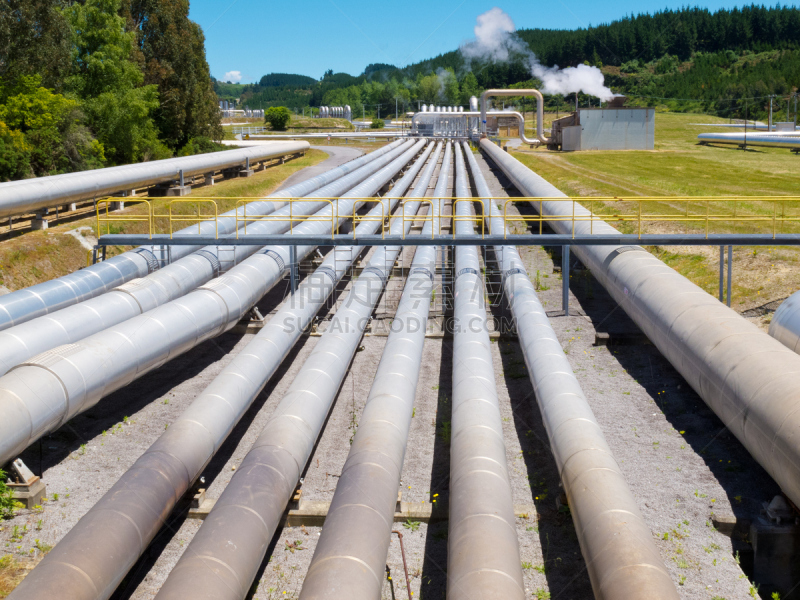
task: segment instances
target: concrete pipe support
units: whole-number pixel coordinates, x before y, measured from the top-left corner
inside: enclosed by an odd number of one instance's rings
[[[494,252],[502,275],[504,295],[509,301],[520,343],[550,444],[568,500],[578,538],[596,598],[607,600],[677,600],[679,596],[653,540],[653,534],[644,519],[577,380],[514,246],[494,246]],[[465,142],[464,147],[479,197],[491,198],[492,194],[473,154]],[[492,215],[489,224],[492,234],[506,234],[502,211],[493,199],[484,201],[485,214]]]

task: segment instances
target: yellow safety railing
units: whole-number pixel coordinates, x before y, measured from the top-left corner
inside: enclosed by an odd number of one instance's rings
[[[454,197],[452,205],[452,218],[453,222],[452,227],[452,233],[454,238],[456,235],[456,225],[458,221],[467,221],[475,224],[475,227],[480,227],[480,232],[481,238],[485,237],[486,221],[489,215],[478,214],[477,212],[473,215],[470,211],[470,214],[461,216],[457,215],[457,206],[459,203],[466,202],[470,204],[479,199],[479,198],[466,197],[460,198]]]
[[[154,217],[167,217],[169,221],[169,234],[171,239],[173,236],[175,223],[197,222],[198,231],[198,235],[202,233],[202,223],[212,221],[214,222],[215,233],[214,237],[218,239],[218,226],[219,216],[217,203],[215,199],[207,198],[179,198],[170,201],[168,205],[168,211],[167,215],[154,215]],[[176,205],[197,203],[197,214],[175,213],[172,211]],[[200,208],[204,205],[211,205],[213,208],[213,215],[209,214],[203,214]]]
[[[289,231],[293,234],[295,223],[306,222],[329,222],[331,226],[331,236],[334,235],[339,218],[335,202],[338,198],[327,197],[329,198],[299,198],[253,199],[247,198],[238,200],[236,208],[236,236],[238,240],[240,229],[247,236],[247,222],[260,221],[271,221],[289,224]],[[247,205],[254,201],[266,201],[285,202],[289,208],[289,215],[277,215],[273,213],[265,214],[247,214]],[[322,202],[328,204],[330,208],[329,214],[325,215],[316,214],[318,210],[313,213],[295,213],[294,205],[299,202]]]
[[[402,231],[402,239],[406,239],[405,226],[407,222],[413,223],[420,220],[424,223],[431,222],[431,239],[434,239],[435,232],[433,199],[429,198],[415,198],[413,199],[406,199],[402,201],[400,211],[403,224]],[[416,213],[410,214],[406,212],[406,203],[414,203],[427,204],[431,207],[425,215],[419,215],[419,208]]]
[[[102,225],[106,223],[106,233],[111,233],[111,223],[120,222],[144,222],[147,224],[148,234],[152,239],[153,229],[153,221],[152,206],[148,198],[135,198],[125,197],[123,200],[118,197],[110,197],[97,200],[95,209],[96,211],[97,233],[98,236],[102,235]],[[147,210],[146,214],[139,214],[127,212],[119,215],[109,215],[109,205],[113,203],[117,203],[122,201],[131,204],[137,203],[145,205]]]
[[[352,214],[347,217],[352,219],[352,229],[353,239],[356,239],[356,228],[359,222],[371,221],[380,223],[381,235],[384,239],[387,228],[388,219],[389,215],[385,214],[385,207],[384,200],[391,201],[391,199],[379,198],[371,198],[369,199],[360,199],[360,201],[366,204],[380,204],[381,208],[381,212],[380,216],[375,215],[373,216],[369,215],[369,212],[363,215],[357,215],[358,206],[354,205]]]
[[[565,222],[571,224],[574,237],[576,224],[589,222],[589,233],[595,233],[594,222],[625,224],[623,232],[646,235],[647,225],[661,223],[674,232],[677,226],[703,232],[706,237],[721,227],[733,232],[742,227],[775,236],[787,229],[800,234],[800,196],[686,196],[630,197],[615,196],[611,197],[567,197],[555,198],[533,197],[498,198],[502,208],[493,215],[503,219],[507,237],[514,236],[513,224],[523,223],[526,234],[532,229],[542,235],[545,222]],[[160,228],[167,228],[171,238],[178,223],[196,222],[200,233],[202,222],[215,222],[215,237],[219,237],[219,219],[235,219],[237,236],[247,233],[248,222],[273,221],[287,223],[291,233],[299,222],[322,221],[330,224],[330,235],[334,237],[341,219],[352,219],[355,227],[359,222],[380,220],[382,238],[389,229],[390,210],[383,210],[380,216],[358,215],[356,211],[346,214],[339,213],[338,197],[304,198],[218,197],[196,197],[171,199],[143,197],[121,199],[116,197],[98,199],[96,211],[98,234],[111,233],[111,222],[146,222],[149,238]],[[454,237],[456,221],[470,221],[483,238],[491,229],[488,214],[455,215],[458,203],[490,200],[482,197],[445,197],[439,201],[451,203],[452,215],[440,215],[441,219],[452,219]],[[394,214],[405,222],[412,221],[433,222],[433,198],[428,198],[403,199]],[[285,204],[289,209],[279,214],[248,214],[248,204],[254,201],[268,201]],[[115,215],[110,213],[109,204],[120,201],[145,205],[145,211]],[[307,214],[295,206],[301,201],[327,205],[328,210]],[[427,203],[430,207],[427,215],[409,214],[405,207],[408,202]],[[224,201],[236,201],[236,215],[220,215],[218,203]],[[520,204],[532,205],[538,214],[518,214],[514,207]],[[363,197],[347,199],[363,203],[380,203],[388,198]],[[166,204],[167,213],[156,215],[156,200]],[[556,214],[541,215],[546,202]],[[195,204],[197,209],[188,212],[181,208],[188,204]],[[553,203],[566,206],[553,210]],[[431,236],[438,234],[431,227]]]

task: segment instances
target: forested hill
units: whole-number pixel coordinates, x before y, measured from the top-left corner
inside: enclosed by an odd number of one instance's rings
[[[566,67],[584,63],[602,68],[613,90],[631,95],[633,103],[664,106],[674,110],[704,110],[722,115],[760,117],[766,114],[769,94],[787,97],[800,87],[800,10],[794,7],[751,6],[713,12],[699,8],[663,11],[650,15],[630,16],[607,24],[576,30],[523,29],[517,32],[544,65]],[[229,99],[238,98],[254,107],[282,105],[295,107],[350,104],[358,115],[361,103],[369,113],[378,110],[383,116],[394,115],[395,97],[416,108],[416,102],[462,104],[473,94],[485,88],[518,85],[528,82],[536,84],[522,60],[502,64],[474,63],[467,69],[459,52],[455,50],[401,69],[385,64],[369,65],[359,77],[327,72],[321,81],[266,89],[263,84],[228,87],[224,92]],[[563,100],[547,98],[550,105]]]
[[[189,0],[3,0],[0,12],[0,181],[67,172],[165,157],[209,147],[209,138],[218,139],[222,135],[216,97],[205,56],[202,28],[188,18]]]

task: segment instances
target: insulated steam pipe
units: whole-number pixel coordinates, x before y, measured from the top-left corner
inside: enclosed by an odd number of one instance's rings
[[[325,420],[360,341],[369,318],[381,294],[401,246],[377,248],[333,319],[329,328],[320,339],[251,449],[156,596],[158,600],[186,599],[241,600],[250,588],[291,495],[309,458]],[[390,226],[393,235],[409,229],[411,222],[397,217]],[[424,195],[428,181],[417,184],[412,195],[417,198]],[[407,202],[404,207],[406,214],[414,214],[420,202]]]
[[[538,141],[529,139],[525,137],[524,120],[520,131],[520,139],[524,142],[530,144],[535,144],[539,142],[543,144],[548,144],[551,140],[545,137],[543,132],[544,114],[543,110],[544,104],[544,100],[540,91],[536,89],[490,89],[483,92],[480,99],[481,115],[481,132],[485,137],[486,131],[486,102],[489,97],[506,96],[534,96],[537,100],[537,112],[536,135]]]
[[[295,294],[287,299],[267,324],[159,438],[72,529],[14,592],[14,600],[22,598],[60,597],[69,600],[107,599],[156,534],[175,505],[198,477],[279,366],[363,248],[355,247],[337,247],[330,252],[316,271],[299,286]],[[379,226],[379,218],[415,176],[415,172],[403,178],[381,204],[376,205],[356,230],[358,234],[373,233]],[[63,590],[69,590],[69,595],[64,597]]]
[[[796,382],[800,368],[800,357],[643,249],[637,246],[574,246],[573,250],[609,293],[754,457],[776,481],[795,504],[800,504],[800,392]],[[486,140],[481,140],[481,147],[526,197],[564,197],[561,192],[515,159]],[[572,233],[572,206],[568,202],[545,202],[541,204],[545,215],[558,217],[549,224],[558,233]],[[618,234],[617,230],[602,221],[589,222],[589,210],[575,205],[575,215],[585,220],[574,222],[575,233],[588,235],[592,224],[594,234]]]
[[[293,143],[279,142],[272,147],[267,146],[255,148],[237,149],[107,168],[0,183],[0,218],[35,210],[108,195],[117,192],[150,186],[155,184],[177,180],[181,171],[186,176],[199,175],[228,168],[244,165],[248,159],[252,163],[307,150],[311,147],[307,143],[297,142]]]
[[[32,320],[0,332],[0,376],[14,366],[40,353],[60,345],[73,343],[180,297],[219,274],[221,258],[233,256],[240,261],[257,252],[259,246],[207,246],[207,247],[143,278],[131,281],[103,295]],[[403,151],[401,146],[375,160],[306,196],[310,201],[314,198],[337,197],[386,164],[395,156]],[[291,207],[285,206],[272,213],[275,220],[258,221],[249,225],[248,234],[284,233],[290,229],[289,216],[298,217],[329,206],[327,202],[297,202]],[[282,215],[287,221],[278,220]]]
[[[451,425],[451,447],[449,531],[448,540],[447,600],[475,599],[522,600],[526,597],[523,581],[513,503],[487,323],[483,281],[477,247],[459,245],[456,249],[456,275],[454,287],[453,389]],[[454,208],[454,224],[457,234],[474,234],[472,215],[468,202],[458,202]],[[456,197],[471,197],[460,147],[456,146]]]
[[[288,259],[288,250],[277,247],[259,252],[224,274],[183,297],[73,344],[54,348],[16,367],[0,379],[0,413],[5,417],[0,423],[0,465],[4,463],[41,436],[56,429],[72,417],[94,405],[105,396],[199,344],[232,328],[246,313],[283,275]],[[352,199],[372,196],[382,187],[424,147],[425,141],[419,141],[392,162],[341,197],[337,207],[328,206],[321,213],[321,218],[337,209],[340,222],[363,202]],[[297,233],[323,233],[330,230],[330,221],[304,221],[293,230]],[[298,258],[314,250],[312,246],[297,247]]]
[[[343,600],[380,598],[398,490],[422,356],[435,271],[437,247],[425,246],[417,248],[385,348],[355,435],[300,594],[300,600]],[[426,237],[439,230],[439,199],[447,195],[451,148],[448,144],[431,204],[430,220],[425,221],[421,235]],[[441,142],[414,193],[424,194],[438,160],[441,148]]]
[[[579,541],[596,598],[607,600],[677,600],[679,596],[653,541],[652,533],[645,521],[577,380],[514,246],[495,246],[494,250],[502,275],[504,295],[509,301],[520,343],[550,444],[568,500]],[[478,196],[491,199],[492,194],[469,146],[464,145]],[[484,200],[485,214],[491,214],[489,222],[491,233],[506,233],[506,226],[499,206],[492,200]]]
[[[144,277],[159,268],[160,247],[143,246],[65,276],[10,293],[0,297],[0,331],[8,328],[99,295],[133,279]],[[285,205],[285,201],[270,202],[266,200],[305,196],[317,189],[396,149],[403,142],[397,141],[382,148],[269,196],[263,201],[250,203],[247,208],[248,214],[256,215],[267,214]],[[237,225],[235,217],[238,211],[243,211],[242,207],[221,215],[218,225],[220,234],[232,233]],[[201,249],[200,245],[199,246],[172,247],[167,258],[174,261]],[[215,231],[215,223],[205,222],[200,224],[200,234],[213,235]],[[180,231],[175,235],[193,235],[198,233],[198,226],[194,225]]]
[[[769,328],[769,335],[776,339],[789,349],[800,354],[800,309],[800,292],[795,292],[778,307],[773,316]]]
[[[713,143],[716,144],[730,144],[742,146],[778,147],[792,149],[800,149],[800,138],[797,133],[789,132],[785,134],[781,132],[764,132],[756,134],[734,133],[704,133],[698,135],[698,139],[701,144]]]
[[[524,133],[524,118],[521,113],[514,111],[489,111],[485,114],[477,111],[467,111],[463,112],[459,112],[457,116],[467,119],[471,117],[476,117],[481,116],[482,118],[486,116],[499,117],[512,117],[516,118],[521,132]],[[412,118],[411,130],[416,130],[419,121],[423,119],[434,120],[439,116],[432,113],[416,113]],[[526,143],[539,144],[539,140],[527,140],[527,138],[522,138]]]

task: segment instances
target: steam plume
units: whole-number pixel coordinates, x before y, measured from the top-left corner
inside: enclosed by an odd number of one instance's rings
[[[510,16],[497,6],[478,16],[474,30],[475,38],[461,45],[460,50],[468,65],[474,60],[493,62],[505,62],[518,56],[527,63],[532,75],[541,80],[543,93],[565,95],[575,92],[580,92],[597,97],[603,100],[608,100],[616,95],[604,84],[604,77],[599,68],[586,65],[561,69],[557,66],[547,67],[541,64],[536,56],[516,33],[516,28]]]

